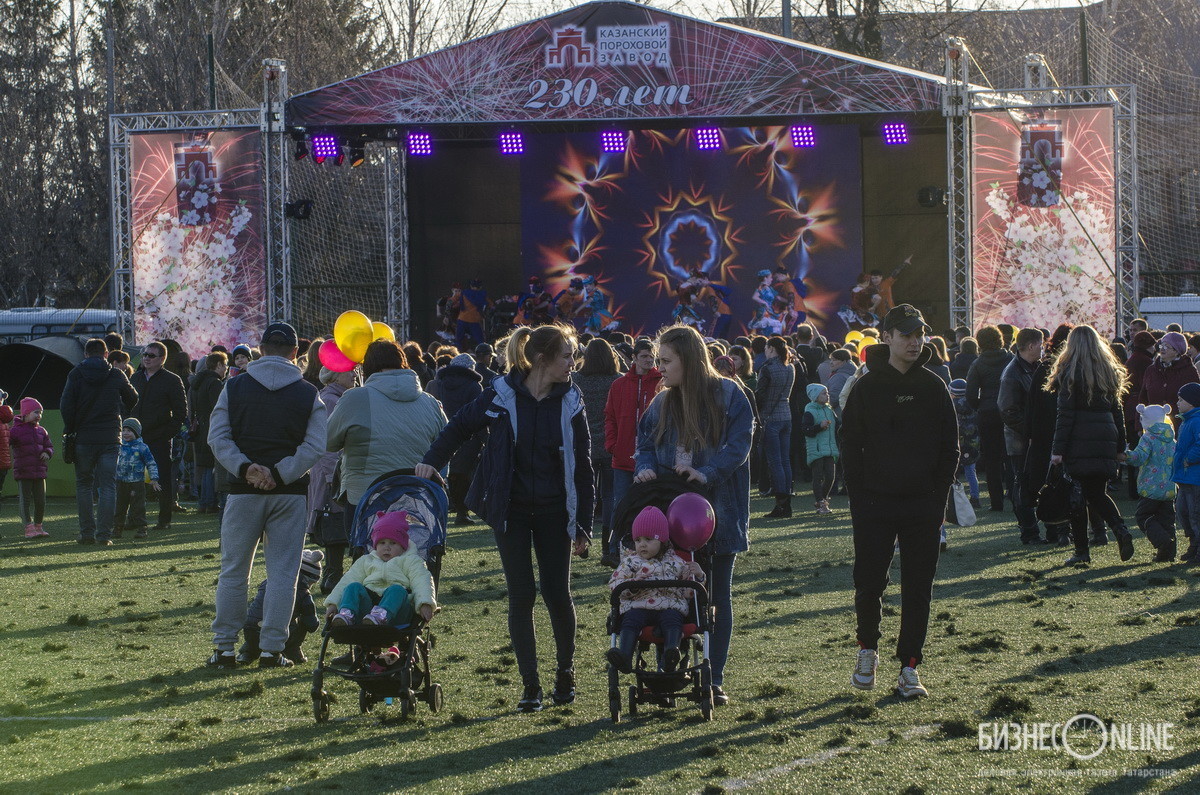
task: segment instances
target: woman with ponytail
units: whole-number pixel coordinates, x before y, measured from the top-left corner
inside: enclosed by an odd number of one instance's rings
[[[672,326],[658,334],[658,364],[662,377],[662,389],[643,415],[639,424],[634,482],[646,482],[671,471],[690,480],[707,496],[716,513],[716,529],[713,544],[712,575],[709,579],[710,601],[717,611],[709,656],[712,667],[714,701],[718,706],[729,703],[723,688],[723,673],[728,656],[732,627],[731,582],[737,553],[747,551],[750,486],[748,462],[754,423],[751,404],[737,382],[721,377],[710,362],[703,339],[695,329],[687,326]]]
[[[555,704],[570,704],[575,698],[574,654],[577,619],[570,589],[571,554],[584,555],[589,545],[594,493],[589,430],[581,393],[571,382],[577,342],[573,328],[550,324],[533,329],[520,326],[502,345],[509,368],[508,375],[496,378],[478,398],[459,409],[415,469],[416,476],[435,479],[457,450],[482,429],[490,431],[466,498],[466,507],[483,517],[494,532],[508,591],[508,627],[524,688],[517,710],[534,713],[542,708],[533,615],[537,592],[532,557],[537,556],[539,587],[550,616],[557,653],[557,674],[552,697]]]

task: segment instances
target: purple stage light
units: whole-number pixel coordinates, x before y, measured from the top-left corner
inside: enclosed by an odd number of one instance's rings
[[[332,135],[314,135],[311,139],[312,156],[317,162],[321,162],[325,159],[330,158],[335,158],[340,154],[340,149],[337,138]]]
[[[430,133],[414,131],[410,131],[407,136],[407,151],[410,156],[431,156],[433,151],[432,138]]]
[[[525,148],[523,136],[522,132],[510,131],[500,133],[499,138],[499,146],[501,154],[506,155],[519,155],[524,153]]]
[[[891,122],[883,124],[882,131],[885,144],[890,145],[899,145],[909,143],[909,137],[907,125],[902,122]]]
[[[695,128],[695,138],[697,150],[715,150],[721,148],[721,134],[719,128],[706,128]]]
[[[795,125],[791,127],[791,138],[793,147],[798,148],[816,147],[816,141],[815,128],[810,125]]]
[[[618,131],[603,131],[601,134],[601,147],[603,152],[608,153],[625,153],[627,145],[627,133]]]

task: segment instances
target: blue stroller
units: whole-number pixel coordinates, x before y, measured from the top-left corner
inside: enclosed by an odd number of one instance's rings
[[[311,691],[314,716],[318,723],[329,721],[332,697],[323,686],[325,676],[332,675],[358,683],[360,712],[367,713],[378,703],[399,701],[402,717],[406,717],[423,700],[435,714],[441,709],[443,701],[441,685],[433,681],[428,657],[436,641],[421,617],[415,615],[410,624],[395,626],[362,624],[334,626],[326,619]],[[416,546],[431,574],[436,588],[440,580],[440,568],[445,549],[448,503],[444,489],[434,482],[405,473],[390,473],[377,479],[364,494],[355,511],[350,540],[352,547],[366,548],[377,512],[407,511],[410,543]],[[348,654],[327,661],[330,642],[351,646]],[[400,653],[389,655],[385,652],[390,646]]]

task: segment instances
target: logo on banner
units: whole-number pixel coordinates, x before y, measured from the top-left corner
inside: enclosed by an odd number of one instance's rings
[[[545,48],[546,59],[545,64],[547,68],[564,68],[572,65],[585,66],[591,66],[595,64],[595,50],[593,46],[587,43],[585,32],[577,28],[570,27],[553,30],[553,43]]]
[[[589,43],[585,31],[572,26],[553,30],[553,42],[545,48],[545,64],[547,68],[564,68],[572,66],[650,66],[670,69],[670,28],[666,22],[653,25],[629,26],[597,26],[595,44]]]

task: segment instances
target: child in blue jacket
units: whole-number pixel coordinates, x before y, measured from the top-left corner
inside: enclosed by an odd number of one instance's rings
[[[1137,484],[1139,499],[1135,516],[1139,527],[1156,550],[1155,562],[1174,562],[1177,550],[1175,531],[1175,506],[1176,490],[1173,476],[1176,442],[1172,424],[1169,418],[1170,405],[1146,405],[1138,404],[1136,408],[1144,431],[1136,447],[1126,453],[1126,464],[1138,468]]]
[[[145,476],[148,469],[150,478],[149,483],[156,492],[160,490],[158,468],[149,447],[141,438],[141,425],[139,420],[131,417],[123,421],[121,434],[122,442],[119,448],[116,471],[116,503],[113,534],[115,538],[120,538],[124,529],[135,530],[135,538],[144,538],[148,535],[145,515],[146,499]]]
[[[1195,562],[1200,546],[1200,409],[1200,383],[1192,382],[1181,387],[1178,393],[1177,408],[1182,419],[1175,450],[1172,479],[1178,486],[1176,505],[1178,521],[1188,540],[1188,547],[1181,560],[1189,564]]]

